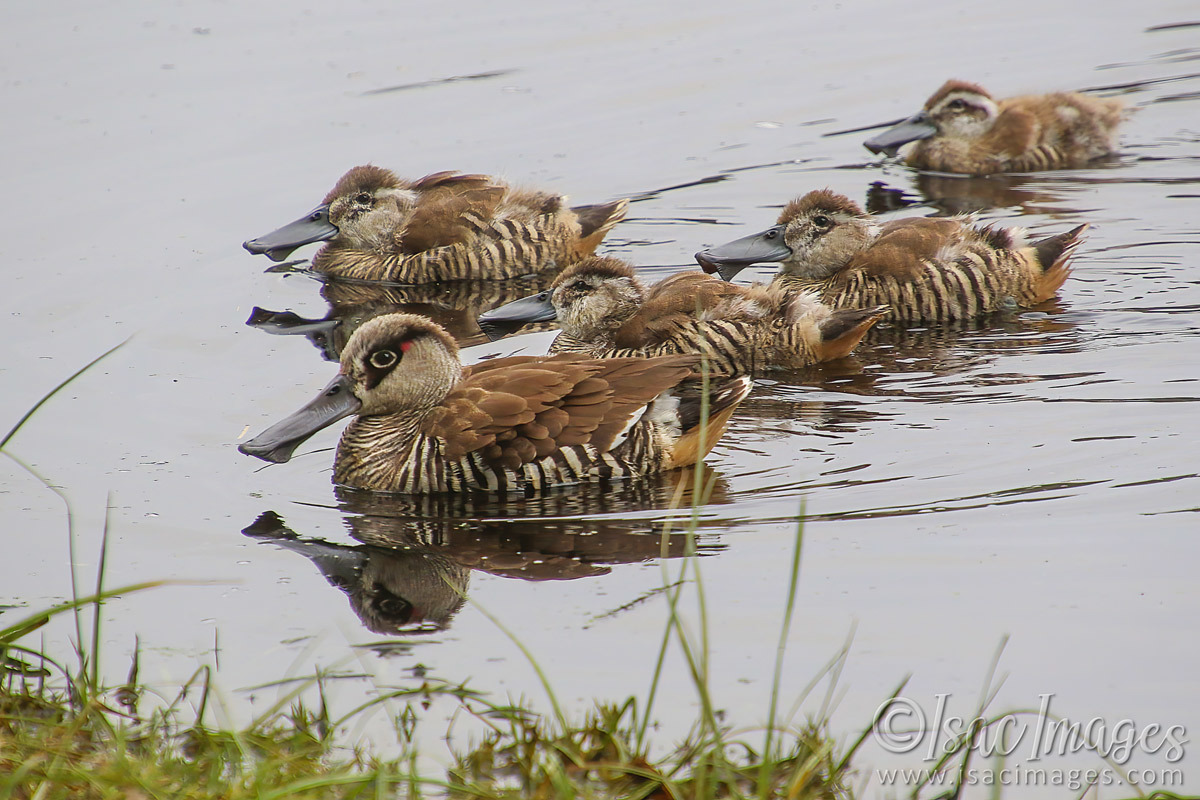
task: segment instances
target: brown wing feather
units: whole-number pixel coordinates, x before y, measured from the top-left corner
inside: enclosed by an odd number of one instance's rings
[[[670,313],[676,311],[695,314],[698,309],[702,311],[714,308],[722,299],[741,294],[742,288],[698,270],[694,270],[674,274],[653,285],[647,292],[643,307],[653,312]]]
[[[617,438],[654,398],[691,374],[698,359],[694,356],[672,356],[649,359],[623,359],[595,360],[572,354],[561,354],[552,358],[497,359],[464,370],[464,380],[423,424],[421,432],[446,440],[446,455],[454,459],[478,450],[486,460],[516,469],[522,464],[548,455],[564,446],[591,443],[603,452],[611,448]]]
[[[457,191],[435,191],[427,196],[423,195],[404,229],[401,240],[403,252],[411,254],[469,241],[477,228],[465,218],[469,214],[478,219],[487,220],[492,218],[504,194],[504,188],[497,186],[484,186]]]
[[[981,152],[1007,155],[1014,158],[1035,147],[1039,142],[1041,127],[1034,113],[1029,109],[1021,107],[1019,100],[1016,104],[1011,101],[1002,101],[999,115],[992,127],[979,141],[976,147]]]
[[[524,365],[533,362],[551,362],[561,360],[572,360],[572,354],[560,354],[553,356],[538,356],[534,355],[518,356],[509,356],[489,359],[470,365],[464,365],[463,370],[464,380],[472,376],[479,376],[486,372],[497,369],[505,369],[518,365]]]
[[[881,226],[881,233],[868,249],[857,255],[847,264],[846,271],[860,270],[872,277],[891,277],[901,280],[912,280],[923,274],[923,262],[937,258],[956,245],[961,245],[972,231],[959,220],[940,218],[911,218],[888,222]]]
[[[592,381],[591,376],[602,369],[603,364],[577,355],[564,354],[553,358],[519,357],[496,359],[464,369],[464,380],[427,420],[422,432],[447,440],[447,457],[457,457],[479,450],[485,459],[515,469],[524,463],[548,455],[564,444],[585,444],[604,416],[607,385],[604,381]]]
[[[504,215],[520,219],[527,219],[531,216],[554,214],[563,208],[565,198],[560,194],[531,189],[509,188],[504,198],[503,209]]]
[[[638,312],[619,329],[614,338],[615,346],[621,348],[636,348],[646,346],[662,338],[662,330],[673,328],[678,321],[678,315],[694,319],[704,312],[712,310],[727,298],[741,296],[745,288],[699,271],[688,271],[671,275],[650,287]]]
[[[442,439],[446,442],[446,455],[450,458],[459,458],[466,454],[492,445],[495,441],[495,432],[485,432],[485,428],[493,423],[491,416],[478,407],[476,399],[465,394],[459,395],[452,393],[427,419],[422,428],[423,433]]]
[[[613,447],[617,436],[628,427],[630,421],[660,394],[670,389],[692,374],[699,361],[699,355],[679,355],[644,359],[610,359],[600,362],[605,368],[595,378],[607,382],[611,407],[590,438],[592,443],[603,452]]]
[[[461,174],[454,171],[441,171],[424,176],[413,183],[411,189],[424,193],[439,190],[454,193],[497,185],[495,181],[489,176],[477,174]]]

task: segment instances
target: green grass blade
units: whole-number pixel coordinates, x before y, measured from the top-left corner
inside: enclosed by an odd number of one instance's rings
[[[13,641],[43,625],[53,617],[68,612],[95,602],[160,586],[167,585],[174,582],[163,580],[157,580],[132,584],[122,587],[105,591],[99,595],[82,597],[56,605],[48,609],[36,612],[11,625],[0,629],[0,645]]]
[[[569,726],[565,715],[549,680],[535,656],[517,636],[496,616],[457,588],[452,586],[503,633],[509,638],[525,657],[532,667],[549,699],[554,712],[555,717],[563,731],[569,730]]]
[[[98,691],[100,684],[99,668],[100,656],[99,652],[101,638],[102,602],[98,601],[93,604],[93,617],[91,651],[91,687],[93,691]],[[106,510],[97,570],[95,596],[99,597],[103,595],[104,576],[106,571],[106,564],[112,506],[111,491],[106,501]]]
[[[761,766],[759,778],[759,796],[765,799],[770,787],[768,778],[773,757],[774,737],[780,687],[785,653],[795,607],[800,571],[803,540],[805,506],[802,500],[790,568],[788,590],[776,653]]]
[[[868,727],[863,730],[835,767],[834,774],[841,774],[847,769],[852,758],[857,751],[874,730],[892,704],[899,696],[909,681],[911,676],[906,676],[890,695],[887,701],[880,706]]]
[[[0,442],[0,450],[3,450],[8,443],[16,434],[33,416],[40,408],[60,391],[99,362],[125,345],[130,340],[127,339],[106,351],[89,362],[60,383],[44,396],[32,407],[26,412],[16,424]]]
[[[69,376],[48,392],[24,414],[0,442],[0,452],[4,452],[7,445],[28,421],[36,414],[39,409],[59,392],[102,360],[124,346],[130,340],[126,339],[95,358]],[[78,600],[79,594],[75,566],[77,562],[75,556],[74,515],[69,499],[65,494],[20,459],[10,453],[5,453],[63,500],[67,510],[69,556],[71,563],[72,597]],[[76,636],[81,662],[86,660],[83,639],[82,620],[78,615],[80,607],[76,606]],[[93,664],[93,671],[97,667]]]

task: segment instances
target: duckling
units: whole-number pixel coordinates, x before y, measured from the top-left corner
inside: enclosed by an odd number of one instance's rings
[[[383,168],[366,164],[347,171],[315,210],[305,217],[264,236],[243,243],[245,249],[281,262],[302,245],[322,241],[329,242],[312,258],[312,270],[334,277],[413,284],[472,279],[504,279],[560,268],[592,253],[606,235],[626,214],[628,199],[600,205],[568,207],[564,196],[535,190],[515,189],[489,176],[441,171],[410,182]]]
[[[480,327],[494,339],[527,322],[558,321],[562,329],[549,348],[549,353],[578,352],[599,358],[693,353],[702,355],[710,372],[717,375],[754,374],[757,368],[798,368],[846,356],[870,327],[888,311],[885,307],[857,310],[832,311],[809,292],[790,293],[777,286],[739,287],[697,271],[676,273],[646,289],[629,263],[615,258],[591,257],[567,268],[554,280],[549,290],[489,311],[479,317]]]
[[[311,403],[239,447],[240,452],[274,462],[287,462],[298,445],[315,432],[346,416],[357,415],[343,433],[334,459],[333,482],[350,487],[407,494],[450,492],[525,492],[528,496],[548,487],[633,477],[694,464],[714,446],[739,402],[749,393],[750,380],[739,377],[714,385],[708,399],[708,417],[701,419],[701,397],[676,397],[674,387],[694,374],[698,356],[598,360],[575,354],[499,358],[463,368],[455,341],[436,322],[411,314],[389,314],[372,319],[355,331],[342,354],[339,374]]]
[[[996,100],[979,85],[951,79],[927,100],[922,111],[863,143],[871,152],[895,155],[903,145],[916,142],[904,152],[905,163],[920,169],[980,175],[1080,167],[1115,150],[1115,130],[1125,114],[1122,101],[1070,92],[1023,96]]]
[[[887,303],[891,309],[888,319],[908,323],[941,322],[975,318],[1008,306],[1032,307],[1053,297],[1071,272],[1070,259],[1087,226],[1082,225],[1064,233],[1027,243],[1023,230],[973,226],[964,218],[909,218],[880,223],[848,198],[827,189],[814,191],[787,203],[774,228],[695,254],[706,272],[719,272],[727,281],[751,263],[780,262],[782,266],[773,283],[794,291],[817,291],[822,302],[834,308],[855,308]]]

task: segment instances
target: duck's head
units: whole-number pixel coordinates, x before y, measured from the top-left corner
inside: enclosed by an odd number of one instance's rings
[[[403,548],[371,548],[355,582],[348,587],[352,607],[367,628],[373,632],[385,635],[417,635],[435,632],[446,627],[464,604],[471,570],[434,550],[410,545]],[[390,514],[384,520],[394,523],[396,518]]]
[[[564,331],[584,340],[602,340],[609,337],[638,311],[644,297],[645,291],[632,266],[620,259],[594,256],[583,259],[558,275],[548,290],[485,312],[479,319],[480,328],[493,340],[513,332],[525,324],[557,320]]]
[[[987,91],[978,85],[951,79],[929,98],[920,112],[864,142],[864,146],[872,152],[895,156],[903,145],[937,135],[949,138],[970,140],[982,136],[992,127],[999,112],[998,104]]]
[[[264,254],[274,261],[283,261],[296,249],[306,244],[330,240],[357,249],[389,253],[396,245],[399,235],[415,206],[416,194],[391,171],[372,165],[354,167],[342,177],[319,205],[304,217],[270,233],[245,242],[242,247],[254,254]]]
[[[347,416],[355,414],[366,416],[405,413],[417,415],[441,402],[460,380],[462,371],[457,345],[447,332],[429,319],[412,314],[386,314],[369,321],[354,332],[342,353],[339,373],[313,400],[296,412],[239,447],[240,452],[278,463],[286,462],[300,444],[318,431]]]
[[[755,263],[779,262],[781,274],[806,278],[826,277],[845,265],[850,258],[868,244],[874,233],[870,218],[856,203],[843,195],[825,189],[813,191],[788,203],[780,215],[776,225],[764,231],[697,253],[695,258],[707,273],[718,273],[726,280],[730,280],[743,269]]]

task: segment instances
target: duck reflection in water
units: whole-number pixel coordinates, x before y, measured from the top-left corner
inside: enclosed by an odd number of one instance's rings
[[[477,498],[455,495],[404,497],[336,487],[339,509],[356,546],[297,535],[274,510],[265,512],[241,532],[247,536],[306,556],[331,584],[346,594],[356,615],[368,630],[383,635],[420,635],[445,630],[463,606],[472,570],[529,581],[566,580],[607,575],[614,565],[685,556],[690,550],[688,526],[697,478],[695,469],[685,469],[655,480],[637,481],[605,491],[569,491],[533,498]],[[726,481],[710,468],[700,468],[701,505],[728,504]],[[718,553],[726,546],[702,529],[709,524],[702,515],[692,543],[700,556]],[[596,518],[602,515],[680,508],[671,525],[662,520]]]
[[[1027,353],[1077,353],[1085,349],[1087,341],[1076,317],[1062,301],[1055,299],[1044,304],[1035,312],[1012,309],[983,319],[958,321],[926,327],[904,327],[886,324],[870,329],[854,353],[846,358],[802,369],[778,372],[756,382],[754,391],[741,406],[744,417],[762,420],[807,419],[820,430],[848,433],[879,422],[879,413],[855,400],[838,401],[837,396],[907,397],[941,403],[979,396],[978,387],[1041,381],[1054,376],[999,373],[994,367],[1003,356]],[[800,387],[808,394],[796,395]]]
[[[343,280],[324,281],[321,293],[330,308],[323,319],[306,318],[289,311],[272,311],[255,306],[245,324],[268,333],[280,335],[303,335],[319,350],[325,360],[337,362],[349,337],[364,323],[378,316],[391,313],[410,313],[430,318],[444,328],[460,346],[470,346],[488,341],[476,321],[478,316],[491,309],[548,288],[554,274],[544,274],[507,281],[458,281],[416,286],[402,286]],[[558,326],[555,322],[532,324],[527,330],[549,330]]]
[[[865,206],[869,213],[878,214],[922,205],[936,210],[935,216],[946,217],[984,212],[1002,208],[1019,209],[1022,214],[1084,214],[1086,210],[1072,208],[1064,204],[1067,196],[1064,192],[1050,190],[1045,179],[1034,176],[1001,174],[984,176],[948,175],[917,172],[912,176],[917,195],[905,189],[893,187],[882,181],[875,181],[867,189]]]
[[[1008,363],[1003,357],[1039,353],[1078,353],[1088,346],[1083,332],[1064,304],[1056,299],[1044,304],[1035,312],[1012,309],[983,320],[969,320],[923,328],[885,327],[864,340],[856,357],[870,367],[857,372],[828,370],[832,389],[851,394],[905,397],[931,402],[976,401],[993,395],[998,398],[1009,393],[991,394],[990,387],[1037,382],[1063,376],[997,371]]]
[[[367,629],[375,633],[408,635],[433,632],[445,628],[463,604],[469,569],[441,555],[398,540],[390,547],[344,545],[313,538],[303,538],[293,532],[275,512],[268,510],[243,530],[243,534],[301,554],[310,559],[330,584],[346,594],[355,613]]]

